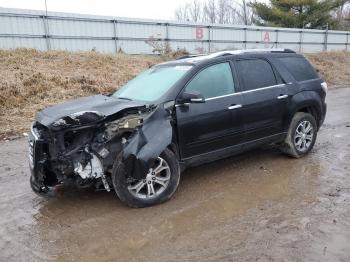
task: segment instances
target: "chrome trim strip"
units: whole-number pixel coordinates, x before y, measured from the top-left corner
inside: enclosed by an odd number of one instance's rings
[[[214,97],[208,98],[204,100],[207,101],[208,101],[216,99],[221,98],[232,96],[239,94],[240,93],[234,93],[226,95],[225,95]]]
[[[284,84],[278,84],[280,85],[276,85],[264,87],[256,89],[250,90],[240,92],[238,92],[242,94],[243,93],[249,93],[257,91],[264,90],[272,88],[281,87],[286,85]]]
[[[236,105],[233,105],[228,107],[229,110],[232,110],[242,108],[242,105],[240,104]]]
[[[256,89],[244,91],[230,94],[221,96],[213,97],[205,99],[205,101],[215,100],[216,99],[225,97],[234,96],[240,94],[249,93],[257,91],[264,90],[272,88],[285,86],[287,84],[278,84],[280,85],[276,85],[264,87]]]
[[[281,95],[276,98],[280,100],[283,99],[284,99],[288,97],[288,95]]]
[[[201,98],[200,98],[193,98],[189,101],[194,102],[201,102],[205,100]]]
[[[286,84],[279,84],[277,85],[269,86],[256,89],[244,91],[230,94],[219,96],[208,98],[204,100],[207,101],[208,101],[217,99],[226,97],[233,96],[241,94],[249,93],[267,89],[279,87],[286,86]],[[177,104],[174,106],[177,107],[181,105]],[[190,103],[185,103],[188,104]]]

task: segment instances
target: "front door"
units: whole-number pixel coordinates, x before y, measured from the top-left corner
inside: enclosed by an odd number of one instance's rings
[[[205,103],[196,103],[181,105],[177,105],[176,109],[177,123],[179,138],[180,151],[183,159],[189,158],[218,150],[242,143],[243,132],[243,128],[240,115],[242,103],[242,95],[235,93],[235,87],[230,62],[226,62],[208,66],[195,75],[193,79],[188,83],[183,91],[196,91],[202,94],[205,99]]]

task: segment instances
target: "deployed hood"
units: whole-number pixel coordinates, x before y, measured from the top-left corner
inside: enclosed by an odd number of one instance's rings
[[[37,113],[35,120],[46,126],[57,127],[67,125],[81,125],[100,120],[111,115],[118,113],[126,109],[131,109],[140,107],[146,105],[143,103],[134,101],[122,100],[115,97],[100,95],[96,95],[94,96],[84,97],[49,107]]]

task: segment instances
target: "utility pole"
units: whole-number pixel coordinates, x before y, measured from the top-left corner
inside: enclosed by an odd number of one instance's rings
[[[328,37],[329,25],[327,22],[326,29],[324,35],[324,51],[327,51],[328,49]]]
[[[47,51],[49,51],[51,49],[49,37],[50,32],[49,28],[48,17],[47,4],[47,0],[44,0],[45,4],[45,15],[43,17],[43,21],[45,33],[46,44],[47,46]]]
[[[47,0],[45,0],[45,14],[47,18]]]
[[[243,8],[244,22],[245,25],[248,25],[247,12],[247,7],[246,0],[241,1],[243,2]]]

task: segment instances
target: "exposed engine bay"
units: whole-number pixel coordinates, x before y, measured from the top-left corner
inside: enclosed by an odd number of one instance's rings
[[[37,116],[37,121],[33,123],[29,143],[30,164],[33,178],[32,186],[35,191],[44,194],[54,194],[55,188],[60,185],[74,183],[77,187],[84,188],[93,186],[97,189],[103,189],[110,191],[112,186],[111,177],[113,166],[117,158],[124,162],[129,179],[144,178],[151,164],[172,141],[171,112],[161,105],[155,106],[132,106],[125,104],[126,107],[108,116],[100,111],[81,111],[63,116],[49,121],[45,110]]]

